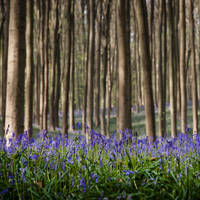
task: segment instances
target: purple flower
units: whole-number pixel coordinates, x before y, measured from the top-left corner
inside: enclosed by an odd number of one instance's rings
[[[127,176],[131,175],[129,174],[134,174],[134,172],[130,170],[123,170],[123,171],[126,175]]]
[[[5,189],[0,192],[1,196],[2,195],[6,194],[9,190],[8,188]]]
[[[80,187],[83,187],[83,191],[86,192],[86,183],[84,175],[80,181]]]
[[[33,154],[31,157],[31,159],[36,161],[38,159],[39,155],[37,154]]]

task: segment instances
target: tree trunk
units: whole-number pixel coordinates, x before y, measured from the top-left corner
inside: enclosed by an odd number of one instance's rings
[[[94,62],[95,38],[95,1],[93,0],[89,0],[89,54],[88,59],[89,57],[88,64],[88,81],[87,100],[87,124],[90,130],[93,129],[93,92],[94,94],[93,87],[93,80],[94,66]],[[89,138],[89,134],[87,131],[86,136],[88,140]]]
[[[95,95],[95,124],[97,128],[100,124],[100,92],[101,94],[100,87],[100,75],[101,57],[101,45],[102,27],[102,2],[100,1],[99,15],[98,20],[98,25],[97,42],[97,49],[96,66],[96,78]]]
[[[193,119],[193,135],[196,135],[198,132],[198,102],[197,87],[197,83],[196,66],[196,61],[195,44],[195,32],[194,15],[194,0],[190,0],[190,13],[189,11],[190,19],[190,28],[191,32],[190,33],[191,51],[191,56],[192,74],[192,101]]]
[[[44,36],[45,18],[45,1],[40,1],[39,16],[40,14],[40,43],[39,41],[40,45],[40,131],[42,131],[44,127],[43,126],[43,121],[44,103]]]
[[[101,80],[101,133],[102,135],[106,135],[106,121],[105,117],[106,113],[106,83],[108,67],[108,48],[110,37],[109,38],[110,20],[110,6],[111,0],[108,0],[106,4],[104,9],[105,11],[103,17],[104,15],[104,22],[102,25],[102,46],[103,52],[101,70],[101,75],[102,73]]]
[[[25,94],[25,130],[28,131],[29,137],[32,137],[32,133],[33,115],[33,102],[34,96],[33,98],[34,79],[34,72],[33,53],[33,15],[34,9],[33,11],[34,5],[34,1],[32,0],[28,0],[27,3],[27,18],[26,25],[27,23],[26,32],[26,71]]]
[[[9,34],[8,57],[7,89],[6,102],[6,110],[5,127],[7,128],[10,126],[9,130],[5,136],[9,146],[9,139],[13,137],[12,133],[14,132],[16,137],[24,131],[24,80],[25,74],[26,56],[25,41],[26,19],[26,0],[12,0],[10,3],[10,9],[9,30]]]
[[[186,61],[186,39],[186,23],[185,18],[186,20],[185,11],[185,0],[180,0],[180,22],[179,26],[180,48],[180,79],[181,97],[181,132],[185,134],[186,133],[187,117],[187,105],[186,86]]]
[[[74,110],[75,108],[74,100],[75,86],[74,76],[75,66],[75,33],[75,22],[74,13],[75,1],[73,0],[72,3],[71,21],[71,38],[72,42],[71,59],[70,76],[70,83],[69,100],[69,128],[72,132],[74,130],[75,126]]]
[[[85,135],[86,133],[86,127],[87,109],[87,104],[88,106],[87,99],[88,81],[88,59],[89,37],[89,13],[87,13],[88,30],[87,37],[86,36],[85,25],[84,21],[85,17],[84,18],[85,6],[83,2],[82,7],[82,23],[83,41],[83,52],[82,52],[84,56],[83,63],[83,80],[85,80],[84,83],[84,92],[82,108],[82,131]]]
[[[154,107],[153,98],[152,87],[151,68],[152,70],[151,63],[149,47],[148,28],[146,1],[144,0],[136,0],[135,3],[135,7],[138,25],[138,32],[140,36],[141,57],[141,62],[143,70],[144,91],[145,105],[146,126],[146,130],[149,141],[155,140],[155,135],[156,137],[155,130],[155,124]]]
[[[164,128],[163,124],[164,122],[164,118],[163,113],[164,115],[163,106],[164,102],[163,101],[163,92],[164,94],[163,85],[163,78],[162,67],[163,69],[162,60],[162,29],[163,13],[163,9],[162,0],[158,2],[160,2],[159,15],[159,22],[157,28],[157,36],[158,40],[157,49],[158,67],[158,122],[159,126],[158,129],[159,135],[160,137],[164,137],[165,131],[164,133]]]
[[[59,0],[56,0],[56,6],[55,10],[56,14],[56,22],[54,32],[54,40],[53,55],[53,59],[52,63],[53,65],[53,69],[51,75],[51,80],[50,97],[50,105],[49,109],[50,113],[50,130],[55,130],[56,125],[55,124],[56,119],[55,112],[55,102],[56,84],[56,70],[58,59],[58,35],[60,30],[59,29]]]
[[[34,117],[34,122],[39,125],[40,123],[40,75],[39,71],[40,67],[40,52],[38,52],[37,55],[37,62],[34,66],[34,79],[35,77],[34,82],[34,102],[33,107],[34,105],[33,109],[34,115],[33,113]]]
[[[49,64],[49,58],[48,54],[49,46],[49,16],[50,4],[50,0],[47,0],[46,3],[45,10],[46,8],[45,15],[45,28],[44,43],[45,41],[44,47],[45,45],[44,54],[44,100],[43,121],[43,129],[46,130],[48,129],[48,96],[49,90],[48,92],[49,78],[48,72]]]
[[[71,54],[71,28],[70,30],[71,24],[71,1],[67,1],[66,6],[67,10],[66,13],[67,17],[66,24],[66,60],[64,72],[64,77],[63,94],[63,118],[62,131],[62,135],[63,137],[67,136],[68,138],[68,119],[69,101],[69,96],[70,72]]]
[[[7,75],[8,57],[8,50],[9,28],[9,22],[10,4],[10,0],[4,0],[5,18],[5,20],[3,28],[2,51],[3,51],[2,64],[2,99],[1,114],[2,112],[2,130],[4,134],[5,132],[7,127],[5,127],[5,119],[6,105],[7,81]]]
[[[61,75],[60,58],[60,31],[57,36],[57,60],[56,77],[56,85],[55,100],[55,104],[54,102],[55,108],[55,113],[54,111],[55,119],[55,127],[59,127],[59,107],[60,97],[61,87],[61,83],[60,78],[61,80]],[[61,28],[62,27],[59,27],[59,31]]]
[[[124,131],[123,132],[127,129],[131,130],[131,112],[130,91],[130,87],[131,82],[129,72],[130,74],[130,64],[129,59],[130,53],[128,48],[127,27],[127,17],[126,15],[128,10],[127,5],[127,1],[122,0],[118,0],[117,9],[117,30],[118,36],[117,34],[118,40],[118,53],[119,57],[118,64],[119,69],[118,70],[119,90],[118,103],[118,134],[117,138],[120,139],[121,135],[120,136],[120,131]]]
[[[172,137],[176,137],[177,135],[177,131],[176,112],[176,103],[175,84],[175,62],[174,57],[175,53],[174,46],[173,41],[174,43],[174,28],[173,17],[173,13],[172,0],[169,0],[168,5],[168,10],[169,16],[168,14],[169,32],[169,70],[169,81],[170,99],[170,107],[171,125],[171,135]]]
[[[167,19],[166,4],[166,0],[163,0],[163,19],[164,23],[163,32],[164,30],[163,39],[163,69],[162,71],[163,75],[163,110],[162,108],[163,112],[163,129],[165,135],[166,133],[166,102],[167,88],[166,84],[167,80],[166,81],[167,77]]]

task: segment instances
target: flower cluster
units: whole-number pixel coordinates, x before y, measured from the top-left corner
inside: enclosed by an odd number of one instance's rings
[[[181,134],[176,138],[171,139],[163,138],[159,138],[153,143],[149,144],[148,138],[139,139],[127,131],[122,134],[122,139],[118,142],[115,137],[108,138],[92,131],[89,142],[87,144],[85,137],[80,135],[69,138],[62,138],[60,134],[55,135],[44,132],[35,139],[29,139],[26,133],[20,136],[7,148],[5,139],[0,139],[0,196],[10,199],[19,198],[22,194],[25,199],[34,199],[42,196],[44,198],[63,198],[67,199],[96,198],[102,198],[114,199],[118,198],[125,199],[130,198],[137,199],[139,194],[145,198],[145,195],[152,195],[152,200],[155,195],[169,199],[173,199],[176,195],[182,198],[189,197],[193,198],[198,197],[198,190],[200,179],[200,137],[196,134],[195,139],[186,135]]]

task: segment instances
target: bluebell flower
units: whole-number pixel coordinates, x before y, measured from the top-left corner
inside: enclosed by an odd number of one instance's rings
[[[86,192],[86,183],[84,175],[80,181],[80,187],[83,187],[83,191]]]
[[[2,195],[6,194],[9,190],[8,188],[5,189],[0,192],[1,196]]]
[[[123,170],[123,171],[126,175],[127,176],[131,175],[129,174],[134,174],[134,172],[130,170]]]
[[[82,126],[81,122],[77,122],[76,126],[79,130],[80,128],[81,130]]]
[[[39,155],[37,154],[33,154],[31,157],[32,160],[36,161],[38,159]]]

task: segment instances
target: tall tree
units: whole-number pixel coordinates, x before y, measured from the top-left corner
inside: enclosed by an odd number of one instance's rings
[[[139,37],[140,42],[141,52],[141,61],[143,73],[144,90],[145,106],[146,127],[146,131],[149,141],[154,140],[155,140],[155,122],[154,109],[153,96],[152,89],[152,85],[151,68],[152,70],[151,61],[149,47],[148,25],[147,14],[146,1],[144,0],[136,0],[135,2],[135,6],[136,14],[138,25],[138,31],[140,38]]]
[[[58,108],[59,99],[58,95],[60,90],[60,83],[59,85],[60,79],[60,71],[59,73],[60,67],[60,56],[59,58],[60,50],[59,52],[60,44],[60,25],[59,21],[60,13],[59,8],[60,10],[60,2],[59,0],[55,0],[56,5],[55,6],[55,15],[56,19],[54,31],[53,46],[53,59],[52,63],[53,65],[53,69],[51,74],[51,78],[50,97],[50,105],[49,109],[50,113],[50,128],[51,130],[55,130],[55,127],[58,127],[58,114],[59,106]]]
[[[88,3],[88,1],[82,0],[81,2],[82,20],[82,26],[83,46],[82,50],[83,56],[83,60],[82,64],[83,66],[83,70],[84,90],[83,100],[82,109],[82,129],[83,133],[86,133],[86,126],[87,110],[87,106],[88,104],[87,99],[88,81],[88,55],[89,37],[89,33],[86,33],[85,25],[84,20],[85,22],[85,9],[86,5],[89,6]],[[86,16],[87,20],[87,28],[89,31],[89,13],[88,11]]]
[[[191,30],[190,34],[191,50],[191,56],[192,74],[192,101],[193,119],[193,133],[194,135],[198,133],[198,102],[197,87],[197,83],[196,66],[196,60],[195,43],[195,32],[194,15],[194,0],[190,0],[190,7],[189,11]]]
[[[124,131],[127,129],[131,130],[131,104],[129,95],[130,91],[129,89],[131,83],[129,75],[130,69],[129,57],[127,56],[130,56],[127,41],[128,43],[127,36],[127,17],[126,15],[128,10],[127,4],[127,0],[118,0],[117,3],[117,27],[118,55],[118,78],[119,82],[118,101],[118,139],[120,139],[119,131]]]
[[[186,88],[186,24],[185,5],[185,0],[179,0],[180,4],[180,22],[179,27],[180,45],[180,79],[181,97],[181,131],[182,133],[186,133],[187,115],[187,107]]]
[[[75,122],[74,110],[75,108],[75,96],[74,98],[75,90],[75,82],[74,78],[75,74],[75,40],[75,13],[74,15],[75,9],[75,1],[73,0],[72,2],[71,19],[71,38],[72,42],[71,51],[71,59],[70,76],[70,83],[69,100],[69,128],[71,131],[74,130]]]
[[[69,102],[69,94],[70,72],[71,54],[71,33],[70,29],[71,23],[71,1],[67,1],[66,4],[66,9],[67,7],[66,14],[67,17],[66,22],[66,60],[64,72],[64,76],[63,91],[63,118],[62,131],[62,135],[63,137],[68,136],[68,120]]]
[[[44,100],[43,107],[43,129],[46,130],[48,129],[48,105],[49,83],[49,73],[48,75],[49,67],[49,57],[48,53],[49,49],[49,20],[50,4],[50,0],[46,0],[45,13],[45,25],[44,42],[44,97],[43,102]]]
[[[99,1],[99,5],[98,14],[96,18],[98,23],[97,24],[97,42],[96,65],[96,71],[95,75],[96,79],[95,81],[96,83],[94,92],[95,96],[95,124],[97,128],[100,124],[100,90],[100,75],[101,57],[101,47],[102,29],[102,8],[103,2],[101,1]]]
[[[95,1],[93,0],[89,0],[89,43],[88,66],[88,81],[87,100],[87,124],[90,129],[94,128],[93,127],[93,92],[94,94],[93,87],[93,80],[94,66],[94,62],[95,38]],[[88,131],[87,133],[87,139],[88,137]]]
[[[174,29],[173,12],[173,2],[174,1],[170,0],[168,2],[168,14],[169,32],[169,81],[170,99],[170,107],[171,125],[171,135],[172,137],[176,137],[177,133],[177,128],[176,111],[176,103],[175,84],[175,62],[174,55],[175,57],[174,41],[175,33]]]
[[[2,36],[2,69],[2,95],[1,93],[2,97],[1,113],[2,115],[3,133],[4,133],[6,128],[5,127],[5,118],[6,104],[6,100],[7,82],[7,74],[8,56],[8,43],[9,33],[8,35],[9,27],[9,22],[10,4],[10,0],[6,0],[2,1],[2,13],[5,17],[5,20],[3,24],[2,31],[3,31]]]
[[[40,1],[39,4],[39,19],[40,27],[39,25],[40,32],[39,37],[40,55],[40,131],[42,131],[44,127],[43,126],[43,121],[44,103],[44,61],[44,53],[45,49],[44,44],[45,24],[45,10],[46,12],[45,5],[45,1]]]
[[[9,30],[9,34],[8,57],[8,62],[7,85],[6,106],[6,110],[5,127],[10,126],[9,130],[5,136],[8,142],[8,139],[13,137],[12,132],[14,132],[16,136],[24,131],[24,82],[25,72],[26,56],[25,41],[26,19],[26,0],[11,0],[10,3],[10,9]]]
[[[157,32],[158,43],[157,44],[157,50],[158,68],[158,109],[159,119],[158,117],[159,123],[159,136],[163,137],[165,133],[164,126],[164,119],[165,121],[163,114],[164,116],[164,110],[163,110],[165,102],[164,101],[163,94],[165,91],[163,87],[163,75],[162,68],[167,66],[163,66],[162,63],[162,34],[163,10],[163,4],[162,0],[160,1],[159,2],[159,8]]]
[[[34,1],[32,0],[28,0],[27,3],[27,9],[26,30],[26,69],[25,92],[25,130],[27,130],[30,138],[32,135],[33,114],[33,90],[34,76],[33,49],[33,15]]]
[[[110,8],[111,0],[107,0],[109,1],[105,1],[104,6],[103,18],[102,27],[102,47],[103,51],[102,56],[101,75],[102,73],[101,80],[101,107],[101,134],[106,135],[106,121],[105,117],[106,113],[106,81],[108,69],[108,47],[110,38],[109,38],[110,20]]]

